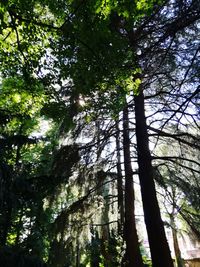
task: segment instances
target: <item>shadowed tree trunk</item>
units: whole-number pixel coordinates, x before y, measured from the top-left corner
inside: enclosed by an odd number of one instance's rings
[[[1,237],[0,239],[0,243],[2,246],[6,245],[7,241],[7,239],[11,225],[12,215],[11,217],[12,213],[12,206],[10,198],[9,200],[10,196],[8,196],[8,200],[6,204],[7,204],[7,211],[6,209],[4,220],[2,231],[3,232]]]
[[[78,236],[79,236],[77,232],[76,243],[76,267],[80,267],[80,250],[79,241],[80,243]]]
[[[92,228],[94,227],[91,227],[91,232],[92,236],[91,243],[92,247],[91,252],[91,256],[90,263],[92,267],[99,267],[101,259],[100,256],[101,256],[100,253],[100,240],[98,234],[99,233]]]
[[[168,244],[166,237],[158,203],[156,193],[155,185],[153,177],[151,158],[148,141],[148,137],[144,106],[144,96],[142,91],[140,91],[139,95],[134,97],[135,107],[136,132],[138,161],[139,171],[139,175],[141,190],[144,213],[145,222],[147,230],[150,248],[153,266],[156,267],[173,267],[173,261],[172,261]]]
[[[172,230],[173,241],[175,257],[176,257],[176,266],[179,267],[185,267],[184,262],[181,256],[181,252],[179,246],[177,234],[177,230],[175,220],[175,216],[174,207],[173,210],[171,214],[170,215],[170,223]]]
[[[123,232],[124,222],[124,201],[123,184],[123,180],[121,164],[121,160],[120,145],[120,137],[119,122],[117,122],[116,127],[116,141],[117,159],[117,182],[118,200],[118,212],[119,216],[118,223],[118,232],[120,236]]]
[[[19,221],[16,228],[16,235],[15,242],[15,246],[18,247],[20,239],[21,232],[23,225],[23,220],[22,222],[23,216],[23,209],[22,209],[19,214]]]
[[[172,227],[172,231],[173,241],[174,249],[176,260],[176,266],[178,267],[182,267],[184,266],[182,261],[181,254],[178,242],[177,233],[177,231],[175,227],[176,227],[174,221],[174,219],[170,218],[171,225]]]
[[[135,218],[135,214],[134,203],[135,199],[133,185],[133,173],[131,164],[130,147],[129,128],[128,107],[125,107],[123,113],[123,142],[124,158],[125,180],[125,215],[124,234],[124,238],[126,245],[126,249],[124,261],[124,267],[143,267],[142,258],[140,252],[138,238],[136,229]]]
[[[0,244],[1,246],[5,246],[7,242],[8,233],[9,233],[11,227],[12,221],[12,214],[13,208],[12,197],[10,192],[12,192],[12,183],[13,183],[12,179],[11,174],[7,166],[3,164],[1,164],[0,169],[0,179],[1,187],[0,206],[1,220],[0,239]]]

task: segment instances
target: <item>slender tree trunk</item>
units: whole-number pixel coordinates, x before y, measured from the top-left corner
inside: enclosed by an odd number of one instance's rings
[[[7,239],[9,231],[11,226],[12,216],[12,207],[11,200],[8,200],[7,203],[7,209],[5,213],[4,214],[4,219],[2,235],[0,239],[0,244],[3,246],[5,246],[7,242]]]
[[[118,200],[118,212],[119,216],[118,225],[118,232],[120,236],[123,232],[124,220],[124,201],[123,184],[123,178],[121,164],[120,141],[120,137],[119,122],[117,122],[116,127],[116,141],[117,159],[117,182]]]
[[[0,207],[1,210],[0,211],[2,214],[2,219],[1,217],[2,222],[1,223],[0,238],[0,244],[1,246],[5,246],[7,242],[8,233],[9,233],[11,227],[12,221],[12,217],[13,205],[11,196],[12,188],[12,179],[11,174],[7,167],[8,166],[1,166],[0,172],[1,178],[1,183],[2,189],[1,189],[3,193],[2,192]]]
[[[112,266],[110,264],[112,256],[111,254],[110,256],[109,247],[109,227],[110,226],[106,225],[105,226],[104,225],[102,229],[101,240],[101,253],[103,257],[103,262],[104,262],[103,266],[106,267]]]
[[[79,240],[77,235],[76,242],[76,267],[80,267],[80,253]]]
[[[148,137],[144,106],[144,96],[142,90],[139,95],[134,97],[135,105],[136,134],[137,144],[137,151],[139,171],[139,175],[141,190],[144,213],[145,222],[147,230],[150,248],[153,266],[156,267],[173,267],[173,261],[172,261],[168,244],[166,237],[158,203],[156,193],[155,185],[153,177],[153,172],[149,147],[148,141]]]
[[[21,232],[23,225],[22,219],[23,217],[23,208],[20,212],[19,217],[19,221],[17,225],[16,233],[15,246],[18,247],[20,239]]]
[[[100,256],[101,258],[100,251],[100,240],[98,234],[98,232],[91,227],[91,231],[92,237],[91,243],[92,247],[91,252],[91,256],[90,263],[91,267],[99,267],[101,259]]]
[[[109,224],[105,224],[108,222],[109,222],[109,199],[107,198],[103,201],[105,201],[105,205],[103,210],[102,211],[102,216],[101,220],[102,224],[101,231],[101,254],[103,257],[103,262],[104,267],[109,267],[110,265],[111,257],[109,249],[110,237],[110,229]],[[102,188],[102,197],[104,194],[103,190],[107,189],[103,187]],[[106,225],[103,225],[104,224]]]
[[[109,242],[110,232],[109,225],[103,225],[110,221],[109,220],[109,208],[110,210],[109,204],[109,200],[105,198],[107,194],[107,190],[106,185],[103,185],[103,182],[107,179],[106,175],[99,173],[97,173],[97,177],[99,189],[97,191],[98,194],[104,197],[104,205],[104,209],[102,210],[101,223],[102,221],[101,232],[101,243],[98,257],[102,256],[104,265],[106,267],[110,266],[110,258],[111,258],[109,254]],[[101,126],[100,121],[97,120],[95,123],[95,128],[96,132],[95,136],[96,136],[97,149],[96,153],[97,157],[97,163],[98,165],[101,156],[102,148],[100,140],[101,139],[100,132]]]
[[[124,233],[124,237],[126,244],[126,250],[124,262],[126,267],[142,267],[143,265],[142,258],[140,252],[138,239],[135,220],[135,214],[134,203],[135,199],[133,185],[133,173],[131,164],[130,147],[129,128],[128,107],[125,107],[123,113],[123,142],[124,158],[125,180],[125,216]]]
[[[181,256],[181,252],[179,246],[177,234],[177,230],[175,221],[174,216],[175,216],[173,211],[171,215],[170,213],[170,222],[172,230],[173,241],[174,249],[176,260],[176,266],[179,267],[183,267],[185,266],[183,260]]]

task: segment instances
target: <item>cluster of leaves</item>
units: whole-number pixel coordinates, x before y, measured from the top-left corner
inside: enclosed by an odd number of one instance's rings
[[[39,82],[32,80],[32,84],[28,84],[20,75],[15,77],[4,79],[0,87],[0,93],[1,97],[0,104],[0,109],[3,116],[0,125],[1,160],[0,171],[1,188],[0,201],[1,247],[6,245],[16,247],[16,250],[26,248],[26,252],[32,251],[41,258],[45,255],[47,246],[46,244],[44,245],[47,234],[45,228],[49,221],[48,209],[44,212],[43,207],[44,191],[40,191],[42,184],[46,183],[45,177],[36,178],[39,169],[42,169],[42,163],[39,159],[42,157],[45,141],[37,137],[37,132],[40,131],[41,118],[40,111],[46,100],[43,87]],[[28,226],[29,220],[32,227],[30,234],[27,234],[30,230]]]

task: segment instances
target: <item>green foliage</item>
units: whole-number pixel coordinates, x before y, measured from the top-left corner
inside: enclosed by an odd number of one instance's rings
[[[140,246],[141,256],[142,254],[143,263],[145,267],[152,267],[152,262],[148,255],[148,254],[144,246],[141,244]]]
[[[134,21],[136,21],[144,16],[151,13],[151,12],[155,5],[163,3],[161,2],[163,1],[155,0],[140,0],[129,2],[131,1],[126,0],[120,1],[120,2],[116,0],[98,0],[100,1],[96,1],[95,9],[96,7],[96,12],[101,14],[105,19],[114,12],[126,19]]]
[[[91,243],[88,243],[85,249],[85,254],[84,259],[81,266],[105,266],[112,267],[116,266],[116,267],[120,266],[120,263],[122,259],[122,253],[121,248],[122,246],[121,241],[119,237],[116,233],[115,230],[111,231],[109,239],[107,243],[105,245],[105,240],[102,239],[104,238],[100,238],[98,233],[96,230],[92,230],[92,238]],[[105,246],[106,254],[107,254],[107,258],[104,257],[102,253],[102,247]]]
[[[184,51],[173,44],[173,40],[176,39],[174,28],[181,25],[191,14],[181,18],[178,23],[172,24],[170,20],[186,11],[190,3],[193,11],[192,1],[174,1],[165,3],[161,0],[121,0],[91,0],[87,1],[77,0],[36,0],[3,0],[0,4],[0,57],[2,82],[0,88],[0,180],[2,187],[0,198],[2,204],[0,208],[0,241],[2,246],[6,244],[12,247],[20,247],[41,259],[48,260],[49,251],[55,251],[52,243],[63,253],[75,247],[76,240],[71,233],[68,241],[64,240],[69,226],[66,222],[71,213],[75,213],[80,205],[83,218],[90,204],[79,201],[72,203],[78,195],[87,197],[96,190],[91,187],[99,185],[94,169],[102,166],[95,160],[97,159],[113,170],[115,165],[115,151],[107,155],[107,151],[113,147],[114,125],[126,103],[127,96],[138,95],[143,82],[148,84],[151,96],[153,90],[151,86],[157,69],[157,60],[163,59],[166,67],[158,65],[166,76],[172,75],[170,70],[175,69],[178,58],[175,51]],[[86,249],[87,253],[82,264],[105,266],[119,266],[121,260],[123,244],[115,232],[110,232],[109,240],[105,240],[94,230],[91,242]],[[166,189],[177,179],[177,185],[187,197],[188,205],[183,206],[185,213],[188,213],[188,220],[194,224],[195,219],[199,223],[199,203],[197,193],[200,189],[194,184],[180,180],[170,171],[171,178],[166,182],[160,179],[160,184]],[[174,79],[166,78],[165,83],[173,87],[180,84],[177,99],[169,100],[173,95],[167,91],[168,99],[164,94],[160,96],[170,107],[170,100],[175,105],[178,98],[189,100],[186,86],[182,95],[180,77],[182,73],[178,72]],[[40,137],[35,137],[41,129],[41,123],[44,119],[51,122],[49,131]],[[76,134],[85,136],[86,129],[90,140],[87,145],[81,144],[81,149],[77,144]],[[55,222],[59,234],[63,234],[60,244],[57,236],[51,243],[52,231]],[[70,145],[61,145],[61,137],[68,137],[70,132],[73,137]],[[104,127],[100,128],[100,138],[96,134],[96,125],[100,120],[104,120]],[[155,95],[161,94],[163,89],[160,75]],[[70,264],[74,264],[73,249],[68,258]],[[167,55],[170,49],[171,36],[173,35],[171,58]],[[81,168],[85,168],[88,172],[76,177]],[[65,213],[65,208],[71,205],[76,208]],[[102,159],[96,155],[100,145]],[[144,262],[151,266],[147,257],[143,254]],[[79,246],[82,254],[86,242]],[[179,105],[178,112],[184,110],[184,106]],[[179,39],[183,38],[178,27]],[[191,56],[183,61],[191,62]],[[76,220],[71,220],[72,224],[76,226]],[[192,71],[189,66],[187,75]],[[111,121],[110,129],[107,120]],[[83,99],[83,106],[79,103]],[[75,186],[77,193],[73,192]],[[145,94],[150,94],[146,89]],[[56,262],[57,253],[54,257]]]
[[[46,267],[46,265],[43,261],[39,260],[36,256],[31,255],[22,249],[14,248],[8,246],[6,247],[1,247],[0,250],[0,262],[2,266],[12,267],[13,266],[20,267],[24,267],[28,266],[32,267],[37,266]]]
[[[0,196],[0,200],[3,204],[0,209],[1,245],[7,245],[18,248],[19,247],[23,248],[27,253],[31,251],[40,259],[47,257],[48,247],[48,235],[47,226],[49,226],[49,215],[45,217],[46,211],[43,210],[43,200],[47,193],[47,189],[43,186],[44,182],[42,177],[38,178],[33,177],[38,174],[39,167],[42,164],[38,161],[41,156],[45,142],[39,142],[36,137],[30,136],[40,128],[40,124],[41,118],[40,111],[46,100],[43,86],[37,80],[32,80],[32,84],[28,85],[27,81],[18,75],[14,77],[3,80],[0,89],[0,110],[4,116],[0,126],[1,159],[0,174],[0,178],[2,186],[2,192]],[[28,221],[31,221],[32,233],[27,236],[27,229]]]
[[[59,122],[60,121],[64,118],[66,111],[66,107],[61,105],[60,103],[55,102],[51,102],[43,106],[42,110],[42,114],[46,116],[47,117],[52,118],[54,120]]]
[[[0,108],[5,114],[9,114],[4,131],[5,133],[18,132],[20,131],[20,127],[23,127],[23,134],[30,134],[35,128],[38,124],[37,116],[39,116],[39,112],[41,108],[45,101],[45,96],[43,93],[43,87],[37,82],[29,86],[22,78],[18,77],[14,77],[3,80],[0,89]]]

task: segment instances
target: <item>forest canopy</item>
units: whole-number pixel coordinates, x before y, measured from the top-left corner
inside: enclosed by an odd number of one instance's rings
[[[179,246],[179,237],[183,231],[200,242],[200,152],[200,137],[199,133],[200,109],[199,95],[200,91],[199,77],[200,35],[200,0],[95,0],[28,0],[2,0],[0,4],[0,188],[0,266],[5,267],[45,266],[52,267],[112,267],[116,266],[133,267],[173,267],[173,260],[178,267],[184,267],[184,259]],[[168,231],[172,232],[174,255],[170,246]]]

